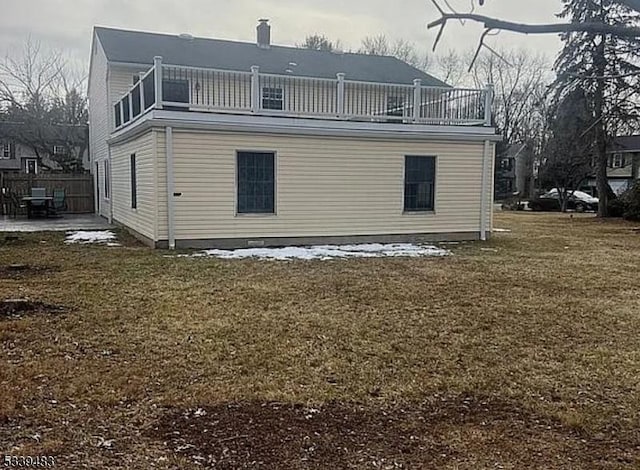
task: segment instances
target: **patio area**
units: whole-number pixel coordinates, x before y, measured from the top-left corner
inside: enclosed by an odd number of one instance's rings
[[[112,228],[107,220],[94,214],[69,214],[59,218],[34,218],[30,219],[23,216],[15,218],[7,216],[0,216],[0,232],[33,232],[56,231],[81,230],[102,230]]]

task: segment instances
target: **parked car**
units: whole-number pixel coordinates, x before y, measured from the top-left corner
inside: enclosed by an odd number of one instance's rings
[[[598,207],[599,199],[581,191],[574,191],[573,193],[569,192],[568,194],[567,209],[579,212],[592,211],[597,211]],[[558,188],[555,188],[536,198],[529,201],[529,209],[536,211],[561,211]]]

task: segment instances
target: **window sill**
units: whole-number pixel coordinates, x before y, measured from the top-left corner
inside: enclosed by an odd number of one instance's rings
[[[430,210],[418,211],[408,211],[404,210],[402,214],[406,216],[431,216],[436,214],[435,208]]]
[[[235,215],[236,217],[247,218],[261,218],[276,217],[278,213],[236,213]]]

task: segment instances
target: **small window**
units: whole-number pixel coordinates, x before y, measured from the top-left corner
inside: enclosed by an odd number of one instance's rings
[[[503,170],[509,171],[513,169],[513,159],[511,158],[504,158],[500,160],[500,169]]]
[[[405,105],[403,96],[389,96],[387,99],[387,116],[393,116],[404,117],[404,111]]]
[[[26,159],[25,162],[25,172],[28,174],[37,174],[38,172],[38,163],[37,159]]]
[[[269,110],[284,110],[283,101],[283,88],[265,87],[262,90],[262,108]]]
[[[0,143],[0,158],[5,159],[10,159],[11,157],[11,143],[9,142],[2,142],[4,143]]]
[[[436,158],[428,156],[405,156],[405,182],[404,211],[409,212],[431,211],[434,210],[435,180]]]
[[[110,197],[110,164],[108,160],[104,160],[104,195],[105,199],[109,199]]]
[[[275,213],[274,201],[275,187],[275,169],[274,165],[275,153],[249,152],[238,152],[237,157],[237,212],[240,214],[259,213]]]
[[[131,198],[131,207],[136,210],[137,207],[137,175],[136,158],[136,154],[130,154],[130,176]]]
[[[624,155],[620,153],[618,153],[614,154],[610,167],[615,168],[624,168],[625,164],[625,159]]]
[[[54,145],[53,150],[53,154],[56,155],[64,155],[66,152],[66,150],[64,146],[60,145]]]

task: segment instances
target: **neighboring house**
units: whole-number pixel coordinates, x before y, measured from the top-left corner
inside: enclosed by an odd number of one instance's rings
[[[496,157],[495,185],[494,196],[496,200],[507,199],[517,193],[524,197],[528,193],[530,186],[530,178],[527,176],[531,173],[529,157],[525,143],[511,144],[502,154]]]
[[[617,137],[614,141],[612,150],[609,157],[607,175],[609,180],[609,184],[614,192],[620,194],[630,187],[636,181],[640,178],[640,135],[633,135],[631,136],[623,136]]]
[[[89,89],[91,162],[96,181],[97,213],[124,226],[150,245],[158,247],[235,247],[366,241],[484,239],[491,230],[495,131],[490,125],[491,91],[453,88],[395,58],[294,48],[271,45],[269,24],[263,19],[257,29],[257,44],[95,27],[93,36]]]
[[[72,144],[74,153],[83,153],[82,164],[85,171],[89,170],[90,165],[86,139],[86,125],[69,132],[64,132],[65,136],[74,136],[73,141],[60,141],[55,132],[51,131],[51,137],[47,139],[46,151],[42,152],[39,159],[33,147],[20,142],[20,137],[22,124],[12,122],[0,121],[0,174],[6,175],[19,173],[34,174],[50,171],[61,171],[60,167],[55,161],[56,155],[63,155],[69,152],[68,146]]]
[[[615,138],[609,151],[607,174],[610,187],[618,195],[630,188],[634,182],[640,179],[640,135],[632,135],[630,136],[620,136]],[[593,194],[596,195],[596,183],[595,179],[591,179],[581,188]]]

